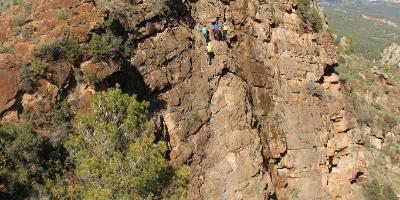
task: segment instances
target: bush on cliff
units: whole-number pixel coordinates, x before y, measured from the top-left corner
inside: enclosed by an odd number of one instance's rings
[[[317,31],[321,31],[323,28],[323,20],[318,12],[317,8],[311,7],[311,1],[309,0],[299,0],[298,3],[298,10],[304,21],[304,22],[312,24],[315,30]]]
[[[373,61],[354,55],[349,56],[344,54],[349,52],[347,51],[339,51],[343,61],[340,64],[335,70],[339,75],[344,86],[344,90],[348,96],[352,99],[355,110],[355,116],[357,119],[358,123],[380,130],[385,134],[391,131],[395,127],[400,124],[400,118],[398,114],[398,111],[391,106],[385,104],[376,97],[383,95],[387,95],[389,99],[396,98],[395,93],[384,84],[383,84],[375,79],[380,78],[372,73],[371,71],[372,66],[377,65]],[[390,75],[389,81],[394,85],[398,85],[400,81],[400,77],[397,72],[396,68],[392,67],[386,68],[385,65],[379,67],[379,70]],[[373,94],[374,98],[368,101],[367,100],[368,96],[362,95],[370,92]]]
[[[321,97],[323,96],[323,91],[320,85],[316,83],[309,83],[307,87],[310,94],[314,96]]]
[[[20,90],[24,92],[33,92],[38,80],[38,78],[44,75],[46,71],[46,63],[42,60],[37,59],[33,59],[33,60],[27,62],[23,62],[20,66],[19,81],[20,79]]]
[[[398,199],[393,189],[390,185],[375,178],[371,180],[370,180],[363,184],[363,194],[366,200],[396,200]]]
[[[66,178],[58,187],[53,189],[53,194],[59,199],[67,196],[76,199],[168,199],[185,196],[188,179],[188,168],[184,167],[177,171],[173,169],[165,158],[167,151],[167,145],[165,141],[155,138],[155,135],[147,130],[148,102],[138,102],[136,97],[124,94],[117,88],[96,95],[91,105],[91,109],[88,115],[78,117],[77,122],[78,135],[71,135],[65,145],[75,165],[73,176]]]
[[[47,140],[42,138],[36,134],[28,124],[19,124],[15,126],[5,125],[0,126],[0,183],[4,184],[0,189],[0,198],[9,199],[43,199],[49,192],[57,176],[60,176],[65,168],[64,162],[65,154],[64,148],[58,143],[51,143]]]
[[[124,44],[122,38],[116,36],[110,31],[107,32],[99,35],[100,34],[94,34],[89,44],[88,45],[88,49],[92,55],[92,57],[93,61],[97,61],[109,59],[114,59],[124,51]]]
[[[23,11],[16,13],[13,18],[14,21],[16,25],[20,26],[24,25],[27,21],[27,16],[28,18],[29,14],[27,11]]]
[[[83,54],[83,50],[80,46],[77,39],[72,36],[64,36],[62,38],[50,41],[39,46],[35,48],[33,52],[33,56],[40,59],[48,61],[56,61],[64,59],[67,60],[73,64],[77,64],[80,60]]]
[[[25,108],[22,117],[33,126],[33,128],[39,132],[48,139],[52,141],[65,141],[66,138],[71,131],[71,126],[70,121],[72,118],[72,113],[70,109],[70,105],[65,101],[53,104],[51,109],[46,112],[29,107]]]

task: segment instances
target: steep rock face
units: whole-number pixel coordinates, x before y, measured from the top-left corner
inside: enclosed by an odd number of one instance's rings
[[[178,166],[187,162],[192,167],[190,199],[357,199],[356,186],[351,184],[365,168],[367,160],[359,143],[360,138],[352,112],[352,106],[342,93],[339,78],[333,71],[336,61],[335,47],[328,33],[315,31],[303,22],[296,1],[278,1],[274,3],[252,0],[221,1],[217,0],[201,1],[188,1],[166,0],[167,8],[162,15],[156,13],[160,9],[150,1],[135,1],[116,17],[119,22],[118,29],[132,48],[129,63],[120,61],[94,63],[86,57],[76,70],[93,74],[100,80],[97,86],[110,87],[107,81],[123,83],[122,87],[128,87],[142,81],[148,91],[146,98],[152,101],[156,128],[167,132],[169,138],[171,164]],[[105,20],[109,19],[109,9],[120,9],[120,0],[104,7],[91,1],[68,0],[59,5],[54,1],[35,1],[32,7],[31,22],[24,26],[34,29],[33,36],[42,42],[60,36],[64,32],[69,32],[86,42],[92,33],[104,29]],[[49,95],[52,101],[72,76],[78,82],[70,92],[69,98],[79,112],[83,113],[94,91],[94,84],[73,75],[70,65],[59,63],[47,67],[53,74],[40,82],[41,88],[33,94],[23,94],[20,104],[23,108],[39,104],[50,87],[56,95]],[[204,38],[200,32],[199,22],[209,25],[218,17],[228,22],[229,29],[228,43],[212,40],[215,54],[212,65],[208,65]],[[25,42],[8,32],[0,35],[0,41],[11,40],[21,48],[14,48],[14,54],[20,57],[28,57],[31,53],[33,44]],[[14,104],[18,83],[15,88],[5,87],[6,95],[1,95],[0,111],[8,109]],[[64,21],[55,19],[60,9],[75,9],[78,14]],[[12,65],[0,66],[0,72],[15,73]],[[8,20],[1,21],[0,27],[7,27]],[[15,82],[14,78],[5,83],[9,84]],[[315,1],[311,3],[318,9]]]
[[[237,1],[214,1],[210,2],[198,1],[185,5],[190,8],[190,18],[209,24],[218,17],[227,21],[230,27],[229,36],[230,43],[212,41],[216,53],[211,65],[207,66],[204,39],[196,25],[193,30],[192,24],[181,24],[170,26],[150,39],[144,40],[134,52],[131,62],[143,76],[145,82],[165,104],[159,113],[170,135],[171,155],[172,162],[177,165],[188,162],[192,165],[192,185],[190,193],[192,199],[266,199],[271,198],[286,199],[290,198],[311,199],[353,199],[357,197],[356,187],[351,184],[357,173],[365,169],[366,165],[361,145],[357,145],[356,122],[351,113],[352,108],[341,93],[341,88],[338,77],[332,71],[336,61],[335,48],[328,33],[314,33],[307,30],[296,10],[296,2],[280,2],[276,4],[268,4],[262,1]],[[278,27],[273,27],[273,13],[281,15],[282,21]],[[314,84],[324,95],[319,98],[308,88]],[[283,9],[275,8],[279,5]]]

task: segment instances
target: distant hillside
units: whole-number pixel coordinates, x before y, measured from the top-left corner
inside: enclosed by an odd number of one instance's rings
[[[338,36],[339,38],[345,35],[352,37],[355,45],[355,49],[356,53],[365,54],[370,57],[376,57],[387,47],[395,41],[399,39],[400,35],[400,29],[397,27],[400,22],[400,5],[391,3],[375,2],[349,1],[343,2],[338,0],[334,1],[325,1],[327,0],[321,2],[322,5],[328,18],[329,26],[330,30]]]
[[[353,1],[355,0],[348,0],[344,1],[340,0],[323,0],[319,3],[326,9],[341,9],[356,14],[362,14],[384,18],[391,20],[395,22],[400,22],[400,3],[386,2],[382,0],[373,1],[359,0]],[[392,0],[395,1],[400,1],[398,0]]]
[[[364,15],[363,13],[362,18],[369,21],[373,21],[378,23],[387,25],[395,28],[400,29],[400,25],[399,24],[387,19],[383,18],[376,17],[372,16]]]

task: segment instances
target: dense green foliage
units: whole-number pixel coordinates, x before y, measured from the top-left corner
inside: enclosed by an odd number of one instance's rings
[[[311,1],[309,0],[299,0],[298,3],[298,10],[301,15],[306,23],[311,23],[316,31],[322,31],[323,27],[323,22],[321,17],[318,12],[318,11],[315,7],[311,6]]]
[[[38,78],[44,75],[46,71],[46,63],[42,60],[38,59],[34,59],[32,60],[23,62],[20,66],[20,72],[19,76],[20,80],[20,90],[26,92],[33,92],[35,85],[37,84]]]
[[[80,46],[77,39],[71,36],[66,36],[59,39],[51,41],[47,43],[40,45],[34,49],[33,54],[34,57],[48,61],[55,61],[65,59],[69,61],[73,64],[77,64],[83,54],[83,50]]]
[[[147,131],[149,102],[138,102],[135,96],[124,95],[118,87],[98,94],[94,97],[89,114],[76,117],[77,133],[68,136],[65,131],[60,138],[56,133],[62,131],[63,123],[67,126],[71,116],[67,103],[56,104],[53,109],[46,113],[31,110],[24,113],[25,119],[31,123],[14,126],[0,126],[0,183],[6,186],[0,190],[0,198],[17,199],[21,198],[38,199],[159,199],[186,199],[190,169],[186,165],[177,170],[172,167],[166,158],[167,154],[167,145],[164,136],[155,137],[155,134]],[[36,132],[40,132],[40,137]],[[35,131],[30,127],[34,127]]]
[[[72,131],[70,127],[71,127],[70,121],[72,118],[72,114],[68,107],[70,106],[66,101],[58,103],[53,104],[50,110],[46,112],[37,109],[29,108],[29,107],[25,109],[23,114],[23,118],[31,124],[34,128],[40,129],[40,133],[47,138],[52,141],[62,142],[67,138],[68,134]]]
[[[35,134],[29,125],[25,124],[20,124],[16,126],[6,126],[0,127],[0,182],[5,183],[6,187],[1,189],[0,192],[2,196],[7,196],[11,199],[26,198],[38,199],[46,196],[49,192],[56,178],[60,176],[65,168],[64,161],[65,153],[59,143],[51,143],[47,140],[42,138]]]
[[[187,186],[187,169],[183,168],[176,173],[165,158],[167,151],[167,144],[163,141],[156,141],[154,134],[147,132],[148,102],[137,102],[136,97],[123,94],[120,89],[114,89],[96,95],[91,106],[91,113],[86,116],[80,116],[78,120],[78,134],[70,136],[65,145],[76,166],[74,173],[74,178],[65,180],[64,187],[54,188],[53,192],[60,198],[67,197],[71,199],[145,199],[149,198],[154,199],[168,198],[172,196],[183,197]]]
[[[100,35],[98,34],[94,34],[89,44],[88,43],[88,48],[92,55],[92,59],[95,61],[99,61],[105,59],[112,59],[118,56],[119,55],[124,54],[124,46],[123,39],[114,35],[111,31],[109,31],[105,33]]]
[[[83,54],[83,50],[79,44],[77,39],[71,36],[68,36],[63,38],[63,45],[62,47],[66,57],[72,64],[77,65],[78,65],[81,58]]]

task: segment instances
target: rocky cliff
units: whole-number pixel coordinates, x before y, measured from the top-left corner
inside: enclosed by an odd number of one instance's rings
[[[105,89],[119,83],[124,91],[138,94],[140,98],[149,100],[152,105],[154,130],[166,132],[169,136],[170,158],[173,165],[189,164],[192,169],[190,192],[190,199],[359,199],[357,179],[365,173],[369,158],[361,144],[361,133],[354,115],[353,104],[343,92],[342,84],[334,70],[337,64],[336,49],[316,1],[312,1],[304,5],[303,1],[224,0],[112,1],[69,0],[62,1],[34,0],[25,23],[19,26],[13,22],[12,14],[27,8],[18,5],[1,14],[0,32],[0,42],[14,47],[0,55],[0,73],[3,77],[0,81],[0,111],[3,123],[24,120],[24,110],[31,108],[48,112],[52,104],[65,99],[71,103],[71,109],[78,114],[84,112],[88,101],[94,92]],[[36,47],[69,33],[78,38],[80,46],[92,40],[94,34],[101,34],[109,30],[122,38],[127,45],[127,54],[95,62],[90,58],[94,55],[84,53],[78,64],[60,60],[47,62],[45,75],[40,76],[33,91],[21,90],[21,63],[32,56]],[[217,18],[226,21],[229,27],[228,42],[212,41],[215,54],[212,64],[208,65],[204,38],[200,31],[200,22],[209,24]],[[316,11],[313,15],[321,21],[311,21],[304,8]],[[63,17],[59,13],[71,13]]]
[[[381,63],[383,64],[394,65],[398,65],[400,68],[400,45],[395,43],[393,43],[393,44],[386,49],[385,49],[381,55]]]

